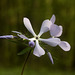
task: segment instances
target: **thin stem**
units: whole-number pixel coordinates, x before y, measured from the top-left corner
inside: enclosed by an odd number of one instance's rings
[[[31,52],[31,49],[28,54],[26,60],[25,58],[24,64],[22,70],[21,75],[23,75],[23,74],[25,67],[27,61]]]

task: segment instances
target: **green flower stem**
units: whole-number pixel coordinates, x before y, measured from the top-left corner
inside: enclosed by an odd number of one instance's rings
[[[31,51],[31,49],[28,54],[26,60],[25,58],[24,64],[22,70],[21,75],[23,75],[24,69],[27,61],[30,55]]]

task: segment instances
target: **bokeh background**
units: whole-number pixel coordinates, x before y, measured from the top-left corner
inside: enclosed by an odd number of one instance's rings
[[[16,30],[19,31],[28,36],[32,36],[27,30],[24,26],[23,21],[23,17],[28,17],[30,20],[32,24],[34,30],[38,35],[42,22],[46,19],[50,19],[54,13],[56,17],[56,21],[55,24],[64,26],[63,27],[63,33],[61,37],[60,36],[61,40],[65,40],[70,43],[71,47],[71,50],[68,52],[63,51],[60,47],[54,47],[56,48],[49,46],[48,48],[52,55],[54,60],[55,65],[52,65],[47,55],[47,54],[39,58],[35,56],[31,53],[30,57],[29,58],[25,67],[24,74],[25,75],[75,75],[75,34],[74,36],[75,32],[75,0],[0,0],[0,35],[14,34],[10,31]],[[27,53],[24,55],[19,56],[16,54],[25,48],[26,47],[19,42],[19,43],[10,42],[12,41],[8,39],[0,39],[0,75],[20,75],[21,71],[26,55],[27,57]],[[41,37],[49,37],[48,32]],[[13,38],[12,40],[14,40]]]

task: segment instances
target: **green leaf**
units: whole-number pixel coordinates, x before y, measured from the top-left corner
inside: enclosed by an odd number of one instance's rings
[[[20,52],[19,51],[18,55],[22,55],[27,52],[31,50],[31,49],[32,48],[28,47],[26,48]]]
[[[21,45],[30,46],[28,45],[27,43],[26,45],[27,41],[15,40],[8,40],[8,41]]]

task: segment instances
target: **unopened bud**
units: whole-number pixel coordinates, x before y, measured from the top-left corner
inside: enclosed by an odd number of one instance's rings
[[[0,36],[0,39],[10,39],[16,37],[12,35],[3,35],[5,36]]]
[[[48,56],[52,63],[53,65],[54,63],[54,62],[51,54],[46,48],[45,51],[46,51]]]
[[[35,45],[36,44],[32,41],[30,41],[29,44],[30,47],[34,47]]]
[[[50,61],[51,59],[52,64],[54,64],[54,62],[52,56],[50,52],[46,53],[48,54]]]

